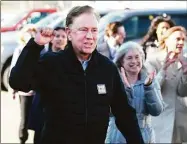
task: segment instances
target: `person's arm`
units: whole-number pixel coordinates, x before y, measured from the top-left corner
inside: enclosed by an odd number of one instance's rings
[[[25,92],[27,92],[30,90],[34,90],[39,87],[39,84],[40,86],[42,81],[44,84],[44,78],[51,69],[49,67],[48,60],[46,60],[45,56],[41,58],[41,59],[39,62],[40,57],[40,53],[44,47],[44,45],[50,42],[54,37],[53,32],[54,34],[54,30],[50,28],[43,28],[38,30],[36,35],[35,38],[31,38],[22,51],[20,55],[16,64],[11,71],[9,82],[10,85],[13,89]],[[46,75],[43,77],[41,76]]]
[[[166,77],[165,71],[162,69],[164,68],[162,68],[158,70],[157,69],[155,65],[153,64],[157,62],[153,60],[149,60],[147,59],[145,63],[144,64],[144,65],[148,71],[148,72],[152,73],[151,72],[155,71],[156,73],[155,79],[157,80],[160,85],[161,88],[165,80],[165,75]]]
[[[181,74],[178,85],[177,90],[178,95],[182,97],[187,97],[187,74],[183,74],[181,71]]]
[[[22,48],[22,45],[21,45],[15,49],[13,55],[10,67],[10,70],[14,67],[22,50],[21,46]]]
[[[111,105],[111,108],[112,112],[116,119],[115,121],[116,125],[121,132],[125,138],[128,144],[143,144],[144,142],[141,133],[138,123],[135,110],[129,105],[127,97],[124,86],[121,79],[118,71],[116,67],[114,69],[113,89],[113,97]]]
[[[161,113],[164,109],[164,102],[162,97],[161,90],[160,86],[157,80],[158,79],[154,79],[150,85],[146,86],[144,86],[145,94],[145,100],[149,114],[151,114],[153,116],[157,116],[161,114]]]
[[[10,70],[11,72],[11,70],[15,65],[20,54],[22,50],[22,45],[21,45],[17,47],[14,51],[10,66]],[[15,97],[16,93],[18,92],[10,87],[8,87],[8,93],[9,91],[10,95],[13,95],[13,99],[15,99]],[[10,77],[10,72],[9,74]]]
[[[45,46],[41,46],[36,43],[32,37],[27,44],[23,49],[16,63],[16,65],[12,68],[9,79],[9,83],[10,85],[13,89],[25,92],[27,92],[34,88],[35,86],[33,79],[34,73],[35,72],[37,67],[38,67],[38,63],[40,56],[40,52],[44,47]]]

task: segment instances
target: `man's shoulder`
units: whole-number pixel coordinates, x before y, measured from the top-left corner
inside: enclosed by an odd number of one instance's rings
[[[53,61],[58,61],[60,57],[60,54],[61,56],[63,52],[55,52],[49,51],[45,53],[40,55],[40,60],[45,61],[50,61],[55,62]]]
[[[112,68],[116,67],[112,60],[111,60],[107,57],[98,52],[97,54],[98,60],[100,65],[110,67],[108,68]]]

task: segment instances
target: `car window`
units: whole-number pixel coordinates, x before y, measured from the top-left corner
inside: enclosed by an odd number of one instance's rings
[[[142,37],[146,34],[148,30],[150,25],[153,18],[154,17],[156,16],[151,15],[147,15],[145,16],[139,16],[138,19],[138,25],[137,36],[138,38]]]
[[[123,21],[123,24],[125,28],[127,36],[126,38],[127,40],[132,38],[136,37],[137,33],[138,19],[138,17],[136,16],[129,18]]]
[[[54,13],[47,15],[47,16],[35,24],[39,27],[45,27],[51,24],[57,20],[62,14],[58,13]]]
[[[107,25],[112,22],[118,21],[122,21],[122,20],[124,16],[123,12],[118,12],[114,13],[111,13],[110,15],[110,13],[102,17],[99,23],[99,32],[100,32],[104,31]]]
[[[171,15],[171,17],[176,24],[177,25],[179,25],[185,27],[187,30],[187,15],[183,14],[179,14],[175,15]]]
[[[39,12],[39,14],[34,16],[35,17],[31,17],[30,23],[35,24],[36,23],[48,15],[50,14],[46,12]]]
[[[146,34],[151,23],[151,19],[152,20],[154,16],[152,15],[146,15],[144,16],[134,16],[127,19],[123,21],[124,26],[127,34],[126,40],[141,38],[142,37]]]

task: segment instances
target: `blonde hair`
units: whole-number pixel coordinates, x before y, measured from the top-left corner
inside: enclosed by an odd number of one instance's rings
[[[166,40],[166,38],[167,40],[169,36],[173,33],[177,31],[183,32],[186,36],[187,34],[187,32],[185,28],[181,26],[175,26],[170,28],[166,31],[166,32],[162,38],[160,42],[160,49],[166,49],[166,42],[165,44]]]

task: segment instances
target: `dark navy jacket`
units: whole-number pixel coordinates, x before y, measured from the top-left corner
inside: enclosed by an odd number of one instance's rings
[[[98,53],[97,50],[94,51],[87,67],[85,71],[84,71],[73,50],[71,43],[68,44],[66,49],[58,53],[47,53],[42,57],[40,59],[40,51],[44,48],[34,42],[34,39],[31,39],[23,50],[15,66],[11,71],[9,83],[12,88],[26,92],[32,89],[39,91],[41,95],[41,100],[44,106],[46,119],[44,127],[44,131],[42,139],[42,143],[49,144],[57,143],[62,144],[103,144],[105,140],[109,119],[110,106],[112,111],[112,112],[116,118],[116,124],[125,137],[128,143],[133,144],[138,144],[143,143],[143,141],[134,109],[129,105],[123,84],[117,69],[115,65],[107,58]]]

